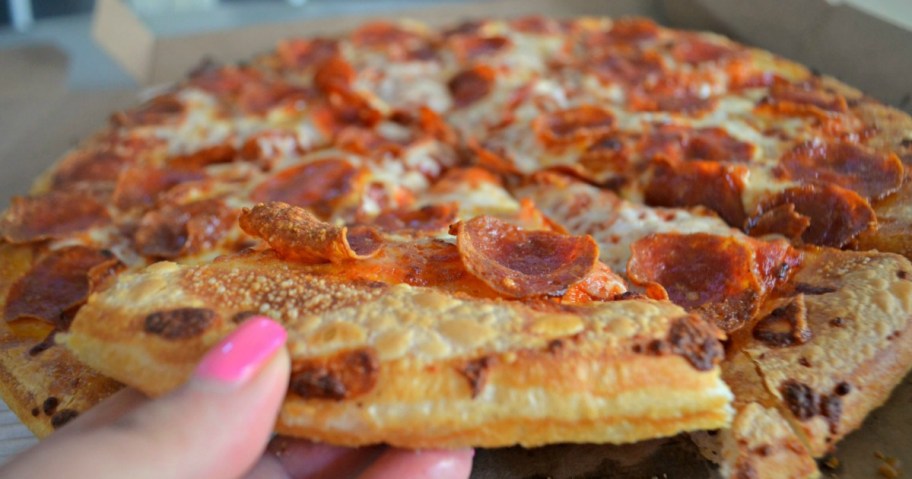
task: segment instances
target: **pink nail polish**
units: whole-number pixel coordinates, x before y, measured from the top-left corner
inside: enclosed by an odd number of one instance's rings
[[[197,377],[229,383],[242,383],[249,379],[273,354],[285,344],[287,333],[281,325],[267,317],[254,317],[245,321],[234,331],[206,354],[197,367],[196,372]]]

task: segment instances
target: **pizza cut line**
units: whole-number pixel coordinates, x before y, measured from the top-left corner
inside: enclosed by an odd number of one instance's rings
[[[689,432],[728,477],[814,477],[816,462],[879,406],[912,365],[912,263],[912,190],[905,167],[912,159],[912,119],[803,66],[712,34],[665,29],[644,18],[521,19],[476,21],[440,31],[411,21],[367,23],[343,38],[292,38],[243,65],[203,64],[182,81],[135,108],[113,114],[108,126],[66,154],[0,217],[0,395],[36,434],[44,437],[125,384],[158,395],[182,383],[204,351],[248,317],[265,313],[288,328],[292,373],[277,432],[343,445],[390,444],[411,448],[533,446],[562,442],[622,443]]]

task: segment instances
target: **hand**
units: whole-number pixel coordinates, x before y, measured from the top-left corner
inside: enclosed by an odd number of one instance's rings
[[[148,399],[138,392],[128,389],[118,393],[68,424],[49,438],[15,458],[0,470],[0,477],[32,478],[117,479],[128,477],[138,479],[233,479],[237,478],[286,479],[327,477],[464,479],[468,477],[471,467],[473,451],[413,451],[373,448],[349,449],[282,438],[273,439],[268,452],[264,454],[287,387],[290,361],[285,346],[286,334],[280,325],[266,318],[253,318],[246,321],[226,339],[204,357],[191,379],[182,387],[158,399]]]

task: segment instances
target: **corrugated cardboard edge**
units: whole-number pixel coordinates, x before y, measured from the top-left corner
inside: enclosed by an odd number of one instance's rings
[[[761,2],[754,0],[662,0],[666,15],[676,27],[719,32],[749,45],[756,45],[835,77],[881,101],[912,113],[912,44],[912,32],[848,4],[835,4],[825,1],[768,0]]]
[[[171,82],[181,78],[205,57],[227,62],[241,61],[272,47],[281,39],[296,36],[337,35],[353,29],[369,19],[383,17],[412,18],[432,25],[451,24],[474,18],[501,18],[532,14],[560,17],[587,15],[640,15],[663,19],[659,0],[505,0],[459,5],[446,5],[392,12],[388,15],[367,15],[309,19],[280,23],[261,24],[230,30],[158,38],[122,0],[99,0],[95,14],[94,37],[138,82],[149,85]]]
[[[152,78],[153,74],[155,53],[157,40],[155,36],[129,7],[122,0],[97,0],[92,27],[92,37],[97,43],[136,79],[142,83]]]

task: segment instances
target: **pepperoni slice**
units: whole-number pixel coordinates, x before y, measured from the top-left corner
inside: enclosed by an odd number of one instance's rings
[[[780,165],[789,176],[803,182],[817,182],[834,183],[857,192],[863,197],[873,200],[880,199],[894,193],[902,185],[904,169],[901,160],[893,153],[879,154],[853,143],[839,141],[826,143],[819,141],[810,141],[799,145],[784,155],[780,161]]]
[[[3,316],[5,321],[14,321],[19,319],[34,318],[42,320],[54,325],[59,329],[64,330],[68,327],[72,315],[65,313],[81,305],[86,299],[90,291],[89,272],[96,266],[115,261],[110,253],[105,252],[82,246],[73,246],[52,251],[34,265],[28,273],[13,284],[7,296]]]
[[[674,162],[660,157],[653,161],[652,172],[644,191],[645,202],[652,206],[681,207],[704,206],[716,212],[730,225],[740,228],[744,223],[746,216],[741,198],[748,170],[742,166],[706,161]]]
[[[600,80],[606,83],[619,82],[626,85],[635,85],[643,83],[649,78],[662,74],[664,64],[661,57],[656,52],[643,52],[638,50],[629,54],[623,55],[613,51],[586,62],[585,68],[589,68]]]
[[[495,77],[495,72],[493,68],[485,65],[476,65],[476,66],[458,73],[448,81],[447,86],[452,97],[456,108],[464,108],[480,100],[488,95],[493,88]]]
[[[553,20],[544,17],[540,15],[531,15],[513,19],[509,21],[509,25],[515,30],[526,34],[541,35],[560,32],[561,28],[560,24]]]
[[[406,231],[418,231],[435,232],[446,228],[456,220],[459,207],[454,202],[436,205],[428,205],[416,210],[405,210],[391,211],[380,214],[373,222],[380,229],[387,232]]]
[[[318,160],[281,171],[256,187],[251,196],[254,201],[261,202],[280,201],[296,206],[306,207],[322,218],[329,218],[341,202],[355,193],[360,182],[363,178],[363,173],[346,160],[329,158]]]
[[[456,36],[450,39],[453,51],[457,57],[462,62],[469,62],[481,58],[499,54],[513,46],[509,38],[501,36],[485,36],[470,34],[465,34]]]
[[[423,105],[418,107],[416,115],[412,110],[398,110],[393,112],[389,120],[405,126],[416,128],[424,134],[446,143],[453,144],[457,142],[456,134],[452,127],[434,110]]]
[[[382,239],[375,229],[367,226],[359,226],[351,228],[335,226],[321,221],[305,209],[279,202],[260,203],[251,209],[245,209],[238,220],[241,228],[250,235],[262,238],[283,257],[293,260],[308,262],[327,262],[340,263],[345,261],[369,258],[377,254],[382,246]]]
[[[314,76],[314,83],[317,88],[325,93],[349,91],[356,78],[357,73],[350,63],[349,63],[340,56],[334,56],[320,64]]]
[[[338,43],[336,40],[320,38],[315,38],[311,39],[292,39],[281,41],[277,46],[277,54],[283,66],[290,69],[295,69],[304,70],[321,63],[338,54]]]
[[[596,138],[610,134],[614,129],[615,119],[612,113],[602,108],[590,105],[584,105],[578,107],[542,114],[533,121],[532,127],[540,141],[548,146],[565,145],[586,141],[590,141]]]
[[[676,126],[659,126],[654,132],[645,138],[641,147],[643,156],[648,159],[658,156],[663,156],[671,160],[701,160],[721,162],[749,162],[753,156],[755,149],[754,145],[733,138],[725,129],[717,127],[694,129]]]
[[[677,61],[690,64],[697,64],[714,62],[718,62],[729,59],[739,54],[739,50],[733,45],[725,44],[708,40],[705,36],[694,34],[678,35],[672,46],[671,54]]]
[[[158,195],[181,183],[203,179],[205,177],[202,173],[170,169],[162,169],[146,166],[136,166],[125,169],[118,179],[112,198],[115,205],[122,210],[128,210],[134,208],[146,208],[151,206],[156,202]]]
[[[231,144],[220,144],[202,148],[191,153],[175,156],[168,159],[168,163],[171,168],[183,170],[200,170],[210,165],[228,163],[233,162],[237,154],[237,150]]]
[[[795,205],[790,203],[783,203],[764,211],[760,214],[750,218],[745,226],[745,231],[752,236],[758,237],[773,234],[780,234],[792,241],[798,241],[809,227],[811,222],[810,218],[799,213],[795,209]]]
[[[774,111],[784,114],[806,115],[808,114],[820,117],[825,117],[834,113],[844,113],[848,111],[847,103],[844,97],[836,93],[824,90],[810,83],[794,84],[790,83],[776,82],[771,87],[768,95],[760,100],[760,107],[771,107]]]
[[[762,202],[753,218],[747,224],[758,224],[765,213],[783,204],[793,204],[795,213],[810,219],[810,224],[800,237],[804,242],[817,245],[841,248],[861,233],[876,225],[876,215],[869,203],[855,192],[836,185],[826,184],[812,184],[787,189],[773,197]],[[789,229],[773,229],[768,232],[788,235]]]
[[[629,93],[629,105],[632,110],[644,112],[668,112],[694,115],[704,113],[712,109],[716,102],[715,98],[701,93],[695,86],[700,83],[699,79],[690,75],[679,74],[661,76],[658,81],[641,87],[632,89]]]
[[[385,137],[375,129],[366,128],[355,126],[349,126],[343,128],[337,133],[334,144],[341,149],[364,156],[381,157],[388,155],[398,156],[407,142],[406,141],[400,142],[391,140]]]
[[[420,35],[415,32],[410,31],[396,24],[383,21],[375,21],[366,23],[353,32],[351,36],[353,42],[356,46],[378,48],[387,48],[391,46],[396,46],[424,40]]]
[[[754,254],[750,246],[732,237],[725,237],[703,233],[689,234],[668,233],[664,234],[652,234],[634,242],[631,247],[631,257],[627,266],[627,273],[632,282],[642,285],[658,284],[665,288],[671,300],[689,310],[703,313],[723,330],[730,332],[744,325],[757,311],[765,288],[754,273],[755,267]]]
[[[450,229],[457,237],[457,246],[464,265],[469,272],[483,281],[496,291],[510,297],[519,298],[560,293],[587,276],[596,266],[598,258],[598,247],[590,236],[572,236],[546,231],[525,231],[501,220],[482,215],[467,222],[461,222]]]
[[[99,200],[97,192],[87,189],[76,189],[56,190],[38,196],[22,197],[13,197],[11,206],[0,219],[0,236],[11,243],[24,243],[59,238],[88,230],[94,227],[110,223],[110,217],[105,207]]]
[[[122,169],[127,165],[131,163],[130,159],[115,153],[108,148],[97,150],[87,150],[76,152],[66,157],[55,169],[52,182],[56,190],[82,182],[115,182]]]
[[[205,66],[205,67],[193,73],[188,82],[190,86],[195,87],[212,94],[219,98],[224,98],[236,95],[240,92],[244,85],[263,81],[262,73],[254,69],[231,66]]]
[[[134,242],[136,249],[140,254],[156,258],[175,258],[213,249],[218,241],[223,237],[233,223],[236,214],[227,207],[222,199],[213,198],[182,205],[165,204],[161,208],[147,212],[142,218],[134,235]]]
[[[281,82],[271,81],[253,81],[243,85],[238,93],[235,105],[244,113],[256,115],[265,113],[272,109],[286,105],[296,109],[314,99],[313,91],[305,88],[292,86]]]
[[[184,116],[185,106],[174,94],[165,94],[154,98],[134,109],[113,114],[111,118],[112,124],[117,127],[126,127],[160,125],[175,122]]]

